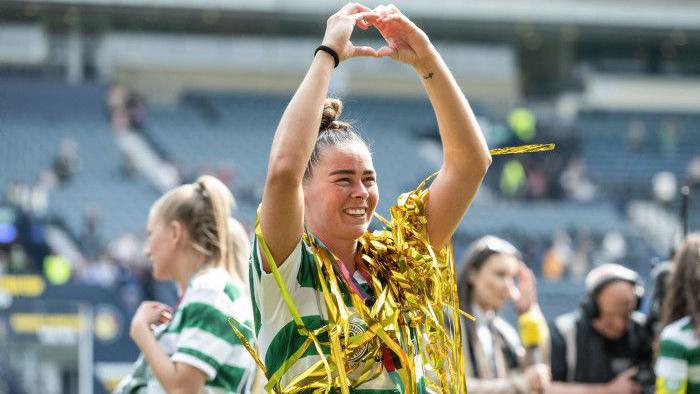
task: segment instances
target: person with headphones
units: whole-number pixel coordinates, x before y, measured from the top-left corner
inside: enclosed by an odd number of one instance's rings
[[[551,337],[551,361],[553,382],[548,393],[586,394],[601,393],[619,394],[652,392],[654,383],[651,340],[644,326],[644,316],[637,311],[644,292],[643,282],[635,271],[618,264],[604,264],[592,270],[587,276],[585,282],[586,293],[579,309],[556,318],[550,327]]]

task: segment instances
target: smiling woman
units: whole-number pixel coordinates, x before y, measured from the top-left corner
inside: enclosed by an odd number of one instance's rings
[[[480,184],[492,159],[472,111],[451,73],[425,33],[394,6],[379,6],[373,10],[351,2],[328,19],[325,36],[305,77],[281,118],[272,144],[265,188],[260,210],[250,276],[260,364],[264,364],[268,379],[267,389],[279,392],[303,392],[316,389],[349,392],[411,393],[432,391],[463,392],[459,326],[450,328],[443,314],[457,315],[454,273],[448,243]],[[435,111],[444,148],[443,163],[428,191],[423,189],[425,183],[399,199],[385,231],[371,234],[366,232],[378,200],[376,176],[369,147],[351,127],[338,119],[343,106],[340,101],[326,98],[333,67],[355,56],[388,57],[412,66],[422,82]],[[349,40],[355,26],[365,29],[374,28],[387,40],[383,48],[355,47]]]
[[[344,262],[350,271],[354,271],[354,261],[355,249],[353,244],[366,230],[378,201],[378,191],[375,172],[370,151],[365,141],[351,129],[350,124],[336,120],[342,111],[342,102],[336,99],[326,99],[324,106],[318,138],[305,172],[303,185],[305,213],[305,225],[312,234],[325,234],[326,245]]]

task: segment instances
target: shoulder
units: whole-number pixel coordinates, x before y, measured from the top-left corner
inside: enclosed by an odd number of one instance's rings
[[[553,321],[552,327],[562,335],[575,329],[576,325],[581,319],[581,313],[578,311],[572,311],[556,317]]]
[[[494,320],[494,325],[511,347],[520,347],[520,338],[518,333],[516,329],[510,324],[505,320],[498,315]]]
[[[700,342],[694,333],[692,321],[688,315],[670,324],[663,329],[660,335],[660,340],[663,345],[664,341],[666,344],[675,343],[683,346],[687,348],[692,348],[700,346]]]
[[[213,268],[212,269],[208,269],[195,277],[189,285],[185,296],[194,292],[203,292],[212,291],[223,292],[226,287],[232,283],[230,275],[224,268]]]
[[[227,271],[222,268],[214,268],[204,272],[192,280],[185,293],[180,303],[179,309],[190,311],[211,309],[228,316],[247,316],[250,302],[247,298],[243,296],[243,291],[236,286]]]
[[[298,243],[287,257],[282,262],[276,261],[278,267],[286,265],[295,260],[301,260],[306,257],[313,256],[313,251],[309,245],[307,236],[302,236]],[[255,237],[252,243],[252,250],[250,258],[251,262],[259,275],[261,274],[262,248],[257,237]]]

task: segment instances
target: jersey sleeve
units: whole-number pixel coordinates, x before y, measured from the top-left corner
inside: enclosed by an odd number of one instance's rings
[[[187,364],[204,372],[208,380],[213,380],[221,373],[225,373],[225,382],[230,385],[237,386],[246,374],[249,364],[249,355],[229,326],[229,317],[234,316],[234,305],[225,293],[211,290],[197,290],[187,294],[183,302],[188,301],[182,308],[182,316],[177,327],[179,333],[176,345],[176,352],[170,357],[173,361]],[[239,324],[239,328],[247,337],[253,337],[249,329]]]

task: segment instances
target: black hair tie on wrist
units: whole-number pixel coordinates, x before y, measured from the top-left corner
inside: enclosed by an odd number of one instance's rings
[[[324,45],[319,45],[314,52],[314,56],[316,55],[319,50],[325,52],[329,54],[333,57],[335,65],[334,68],[337,68],[340,62],[339,57],[336,51],[329,47]]]

